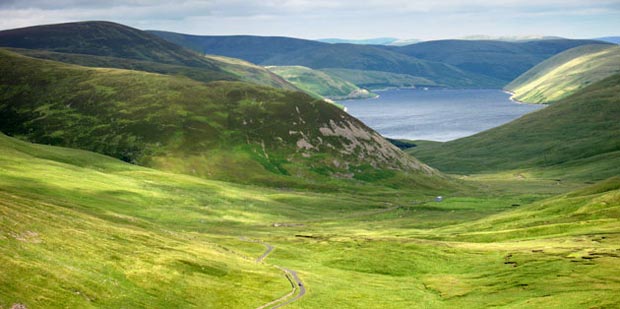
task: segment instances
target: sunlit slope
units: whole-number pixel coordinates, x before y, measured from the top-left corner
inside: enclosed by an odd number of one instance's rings
[[[104,67],[136,70],[171,75],[180,75],[204,82],[220,80],[230,80],[245,81],[265,86],[291,90],[297,90],[294,86],[261,67],[249,65],[240,60],[211,57],[204,57],[203,55],[168,42],[144,31],[111,22],[79,22],[73,23],[40,26],[0,31],[0,46],[14,47],[16,52],[33,57],[92,67]]]
[[[0,307],[10,308],[12,304],[25,304],[27,308],[154,307],[257,307],[278,297],[291,287],[277,269],[256,263],[217,244],[202,235],[185,231],[199,225],[207,227],[221,221],[225,212],[241,211],[241,203],[262,203],[253,197],[260,193],[213,182],[136,167],[104,156],[84,151],[30,144],[0,135],[0,261],[2,268],[0,274]],[[247,245],[254,252],[260,252],[262,247]]]
[[[405,88],[429,86],[437,86],[436,83],[428,79],[405,74],[400,74],[387,72],[363,70],[341,69],[332,68],[319,70],[329,74],[346,80],[360,87],[372,90],[377,90],[389,88]]]
[[[440,229],[442,232],[458,234],[457,239],[478,242],[491,242],[498,241],[531,239],[577,235],[607,234],[620,232],[620,176],[615,176],[600,182],[572,192],[507,211],[471,222]],[[585,251],[581,255],[597,255]],[[619,263],[616,267],[620,267]]]
[[[328,73],[300,66],[269,66],[269,70],[282,77],[301,89],[317,97],[324,97],[335,100],[350,99],[368,98],[376,96],[368,91],[360,88],[354,84],[338,77]]]
[[[301,91],[304,90],[297,87],[280,76],[261,66],[255,65],[249,62],[239,59],[213,55],[207,55],[204,57],[218,62],[219,67],[226,72],[231,74],[242,81],[253,83],[260,85],[289,90]]]
[[[299,92],[285,91],[237,82],[218,82],[205,84],[185,78],[126,70],[89,68],[29,58],[3,50],[0,54],[0,84],[3,88],[0,104],[0,118],[8,120],[0,123],[0,132],[37,142],[91,150],[135,163],[172,171],[210,177],[249,181],[256,178],[268,181],[270,176],[334,176],[369,180],[392,177],[399,171],[413,172],[413,175],[432,175],[433,170],[406,155],[359,121],[332,105]]]
[[[569,177],[591,180],[598,180],[620,174],[620,79],[620,75],[615,75],[585,88],[571,96],[561,100],[546,108],[526,115],[508,124],[468,137],[444,143],[426,143],[410,149],[410,153],[441,170],[454,173],[473,173],[512,169],[541,169],[558,178]]]
[[[513,99],[530,103],[548,103],[557,101],[568,96],[589,85],[612,75],[620,73],[620,46],[602,45],[587,45],[574,48],[557,55],[541,63],[528,71],[509,84],[505,88],[514,93]]]

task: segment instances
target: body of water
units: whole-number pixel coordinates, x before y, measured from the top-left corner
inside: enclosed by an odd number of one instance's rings
[[[540,104],[521,104],[510,100],[510,95],[500,90],[492,89],[431,89],[427,90],[419,89],[384,90],[377,93],[381,96],[376,99],[339,101],[346,107],[348,112],[386,137],[420,140],[447,141],[471,135],[509,122],[525,114],[545,107]]]

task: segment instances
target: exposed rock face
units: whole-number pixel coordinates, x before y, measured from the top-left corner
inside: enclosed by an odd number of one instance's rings
[[[412,171],[420,172],[428,175],[439,174],[437,171],[407,155],[376,132],[366,126],[358,120],[348,115],[344,114],[339,117],[332,118],[321,124],[318,128],[318,132],[289,131],[290,136],[297,136],[297,152],[302,154],[302,157],[307,158],[323,153],[330,153],[335,157],[328,163],[334,168],[350,175],[347,171],[353,166],[368,164],[377,169],[386,169]]]

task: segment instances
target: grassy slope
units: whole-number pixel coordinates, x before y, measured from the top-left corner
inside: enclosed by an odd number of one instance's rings
[[[30,308],[83,307],[256,307],[288,292],[288,283],[272,263],[297,270],[309,293],[290,308],[315,308],[329,306],[410,308],[414,306],[440,308],[499,306],[534,308],[555,306],[584,307],[618,306],[618,233],[619,181],[615,179],[582,190],[514,209],[510,203],[528,204],[550,193],[536,194],[567,189],[551,184],[536,184],[537,190],[524,187],[524,193],[472,192],[443,192],[447,197],[444,203],[424,202],[437,192],[367,188],[349,193],[327,194],[276,190],[217,182],[142,168],[84,151],[30,144],[0,135],[0,262],[5,266],[0,274],[0,306],[22,303]],[[262,253],[261,245],[240,241],[239,237],[258,238],[277,246],[264,265],[250,261]],[[272,222],[298,223],[289,227],[273,228]],[[380,211],[391,205],[403,205],[393,211]],[[314,238],[298,238],[298,233]]]
[[[377,90],[389,88],[408,88],[420,86],[437,86],[437,84],[432,81],[425,78],[403,74],[375,71],[354,70],[348,69],[322,69],[321,71],[348,81],[360,87],[372,90]]]
[[[587,40],[549,39],[551,40],[538,40],[522,42],[513,42],[482,40],[444,40],[423,42],[402,47],[389,47],[391,50],[422,59],[450,64],[466,71],[500,80],[505,84],[511,81],[540,62],[556,54],[574,47],[583,45],[601,43],[597,41]]]
[[[620,173],[620,121],[620,75],[616,75],[592,85],[575,94],[539,111],[524,116],[508,124],[472,136],[445,143],[433,143],[426,146],[411,148],[411,153],[443,171],[457,173],[472,173],[511,169],[543,168],[546,173],[555,177],[572,177],[585,180],[602,179]]]
[[[600,44],[582,46],[574,48],[559,54],[539,64],[508,84],[505,88],[514,93],[514,98],[520,101],[531,103],[547,103],[557,101],[568,96],[589,85],[612,75],[620,74],[620,47]]]
[[[263,67],[255,65],[244,60],[212,55],[206,55],[207,58],[218,62],[219,66],[225,71],[232,74],[237,78],[242,81],[275,88],[299,91],[300,89],[286,80]]]
[[[421,174],[432,173],[430,169],[405,155],[359,121],[332,105],[298,92],[291,92],[234,82],[201,83],[185,78],[124,70],[88,68],[29,58],[6,51],[0,51],[2,96],[0,102],[0,114],[11,121],[2,122],[0,130],[8,134],[43,143],[68,146],[91,150],[126,160],[167,170],[204,176],[247,181],[295,181],[286,175],[324,178],[323,175],[339,175],[366,180],[391,178],[399,174],[392,169],[401,168],[412,171],[427,181],[434,182]]]
[[[324,97],[335,100],[344,99],[370,98],[376,96],[366,90],[361,89],[353,83],[321,71],[311,69],[306,67],[298,66],[269,66],[268,69],[308,93],[312,94],[316,97]]]

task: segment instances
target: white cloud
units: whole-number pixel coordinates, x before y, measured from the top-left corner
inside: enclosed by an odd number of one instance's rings
[[[193,0],[164,1],[160,0],[113,0],[103,1],[69,0],[0,0],[0,30],[39,24],[84,20],[111,20],[141,28],[169,30],[201,34],[227,34],[240,33],[313,37],[336,36],[361,37],[380,36],[423,37],[455,36],[471,34],[495,34],[489,32],[501,32],[505,34],[519,34],[523,31],[539,33],[555,30],[546,19],[551,18],[557,29],[562,30],[588,16],[600,19],[580,32],[599,33],[614,25],[610,32],[620,28],[620,0],[471,0],[467,1],[457,0],[430,1],[412,0],[209,0],[205,1]],[[566,35],[566,33],[544,33],[545,34]]]

